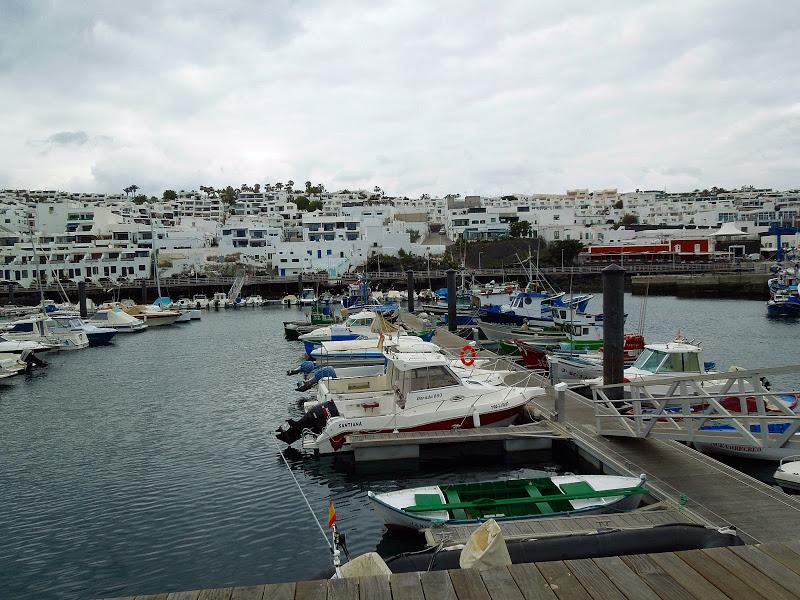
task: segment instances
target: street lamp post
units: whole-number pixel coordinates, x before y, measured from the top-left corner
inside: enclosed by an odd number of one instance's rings
[[[564,270],[564,248],[562,248],[561,251],[561,265],[562,273]]]
[[[482,251],[479,251],[478,256],[478,269],[480,272],[481,268],[481,259]]]

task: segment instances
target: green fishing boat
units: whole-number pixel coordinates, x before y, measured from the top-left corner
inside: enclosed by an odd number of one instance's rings
[[[387,527],[422,529],[438,524],[464,524],[479,523],[490,518],[500,521],[584,514],[627,511],[637,507],[646,491],[644,474],[638,478],[603,475],[565,475],[533,479],[519,479],[422,487],[377,494],[370,491],[368,495],[374,509],[383,519]]]
[[[324,310],[324,305],[318,302],[314,304],[311,311],[306,320],[302,321],[290,321],[284,322],[284,331],[286,339],[293,340],[299,339],[299,336],[308,333],[321,326],[331,325],[335,323],[335,317],[331,307],[327,315]]]

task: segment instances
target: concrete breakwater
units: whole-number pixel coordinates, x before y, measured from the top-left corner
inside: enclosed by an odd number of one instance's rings
[[[634,295],[652,294],[657,295],[673,295],[679,297],[725,297],[732,298],[769,299],[767,281],[772,275],[765,273],[745,272],[741,273],[727,273],[717,274],[711,273],[684,275],[660,275],[632,276],[631,281],[631,290]]]

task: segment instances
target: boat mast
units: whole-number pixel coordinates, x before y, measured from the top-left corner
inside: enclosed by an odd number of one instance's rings
[[[148,207],[150,217],[151,237],[151,247],[153,251],[154,263],[154,273],[156,285],[157,286],[158,298],[162,297],[160,285],[160,281],[158,269],[158,250],[156,247],[156,240],[154,231],[154,227],[152,211],[152,207]]]

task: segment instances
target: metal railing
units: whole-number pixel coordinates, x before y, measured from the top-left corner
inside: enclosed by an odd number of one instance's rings
[[[798,399],[797,391],[772,391],[765,386],[766,376],[800,374],[800,365],[689,376],[662,377],[649,380],[593,387],[593,396],[597,430],[600,435],[640,438],[658,438],[689,442],[733,444],[761,448],[800,448],[800,416],[793,411]],[[625,398],[620,400],[610,390],[624,389]]]
[[[766,272],[766,265],[759,263],[746,264],[737,266],[729,263],[688,263],[684,264],[625,264],[626,271],[632,275],[680,274]],[[325,272],[313,272],[287,276],[269,275],[248,275],[247,285],[308,282],[341,285],[354,282],[365,275],[358,270],[333,276]],[[230,286],[236,281],[237,277],[213,276],[161,278],[162,285],[177,287]],[[503,279],[510,278],[524,281],[530,273],[524,268],[499,268],[497,269],[464,269],[458,272],[468,277]],[[153,278],[148,279],[91,281],[87,283],[87,289],[135,289],[143,285],[156,286]],[[546,275],[585,275],[600,274],[607,264],[563,267],[544,267],[539,270]],[[368,278],[372,281],[396,281],[405,282],[408,274],[404,271],[383,271],[379,273],[369,273]],[[438,269],[429,271],[423,270],[414,272],[415,279],[420,280],[434,279],[441,280],[446,278],[447,270]],[[77,290],[77,283],[65,280],[61,286],[67,290]],[[59,287],[55,284],[47,284],[44,291],[57,291]],[[8,285],[19,285],[14,282],[4,281]],[[37,285],[33,284],[27,289],[35,290]]]

